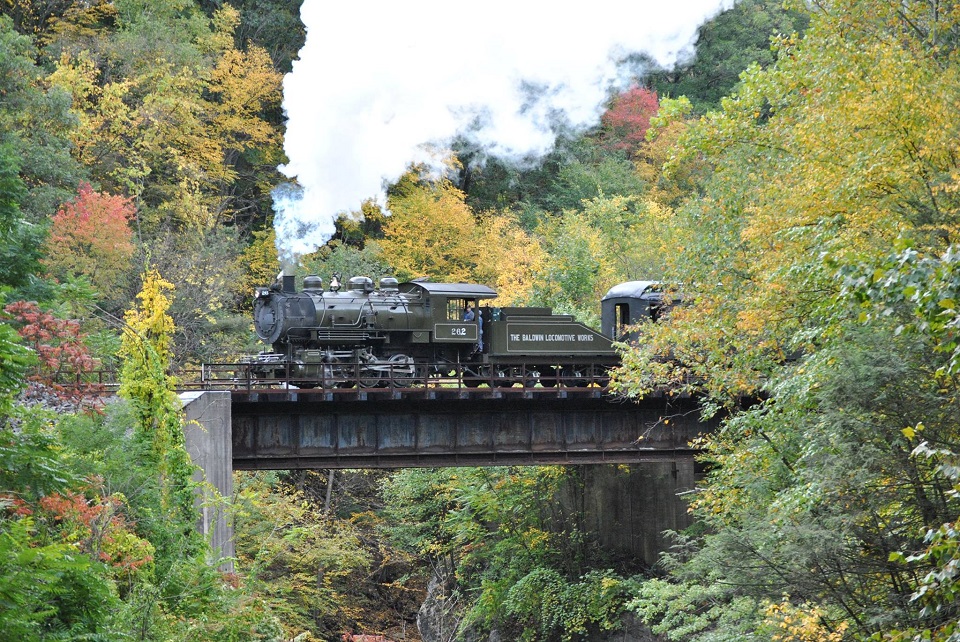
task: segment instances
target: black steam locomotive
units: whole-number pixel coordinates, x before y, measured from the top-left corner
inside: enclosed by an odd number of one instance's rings
[[[247,366],[258,380],[283,380],[303,388],[406,386],[425,383],[429,376],[455,377],[465,385],[523,386],[583,386],[593,382],[604,384],[607,370],[620,362],[611,341],[627,339],[627,327],[646,319],[655,319],[663,305],[663,295],[656,282],[633,281],[613,287],[602,300],[602,334],[576,321],[572,316],[554,314],[548,307],[498,307],[489,304],[498,294],[487,286],[462,283],[436,283],[422,280],[400,283],[394,278],[382,278],[376,287],[369,277],[352,277],[343,288],[336,274],[326,289],[319,276],[306,276],[301,291],[296,290],[294,277],[281,275],[273,286],[258,288],[254,304],[254,322],[258,336],[273,349],[249,360]]]

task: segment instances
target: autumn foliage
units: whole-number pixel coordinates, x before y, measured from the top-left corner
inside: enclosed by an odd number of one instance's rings
[[[90,350],[84,342],[85,337],[77,321],[58,318],[49,312],[41,310],[35,302],[18,301],[7,305],[4,310],[18,326],[17,331],[26,344],[32,349],[38,360],[38,365],[28,377],[33,389],[40,388],[52,393],[61,400],[78,402],[98,390],[100,385],[83,380],[83,375],[96,369],[101,363],[90,354]]]
[[[95,559],[109,565],[116,578],[128,579],[153,561],[154,548],[148,541],[138,537],[123,514],[126,509],[123,496],[96,496],[90,500],[81,493],[68,491],[45,496],[39,500],[39,513],[37,517],[59,533],[62,540],[75,546]]]
[[[133,234],[129,224],[136,212],[131,199],[94,191],[89,183],[81,183],[75,199],[64,204],[53,218],[44,263],[54,276],[85,275],[102,294],[109,292],[129,273],[130,260],[134,253]]]
[[[657,114],[659,107],[659,100],[656,92],[643,87],[635,86],[614,98],[609,109],[602,115],[603,137],[604,146],[611,150],[619,150],[631,155],[635,154],[645,142],[646,133],[650,126],[650,119]]]

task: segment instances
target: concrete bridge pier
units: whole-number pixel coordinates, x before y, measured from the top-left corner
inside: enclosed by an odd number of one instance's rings
[[[203,484],[195,500],[201,515],[197,525],[198,530],[209,539],[216,560],[223,571],[232,573],[235,554],[233,526],[228,517],[228,507],[233,495],[233,468],[231,395],[229,391],[183,392],[180,397],[184,410],[184,424],[185,444],[192,461],[199,469],[194,475],[194,480]]]
[[[563,512],[579,511],[583,530],[592,533],[596,543],[610,557],[652,567],[671,544],[662,534],[665,530],[680,531],[693,524],[687,509],[686,494],[694,490],[696,482],[695,463],[692,453],[666,461],[651,461],[627,465],[588,465],[578,466],[577,474],[561,488],[557,500]]]

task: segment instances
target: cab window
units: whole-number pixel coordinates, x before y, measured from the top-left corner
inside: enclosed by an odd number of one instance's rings
[[[474,299],[456,298],[452,298],[447,300],[447,313],[446,317],[448,321],[453,321],[462,322],[464,319],[464,315],[468,305],[474,309],[476,313],[476,302]]]

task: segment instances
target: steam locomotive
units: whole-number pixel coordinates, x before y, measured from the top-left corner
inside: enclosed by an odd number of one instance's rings
[[[254,302],[254,323],[257,335],[273,349],[248,360],[247,367],[257,380],[283,380],[302,388],[363,387],[385,386],[406,387],[425,383],[430,376],[455,378],[467,386],[559,385],[576,386],[607,382],[606,371],[620,362],[612,341],[630,339],[629,328],[644,320],[656,319],[664,305],[663,293],[657,282],[633,281],[614,286],[602,300],[602,333],[588,327],[568,315],[554,314],[549,307],[499,307],[490,304],[498,294],[488,286],[464,283],[437,283],[419,279],[401,284],[394,278],[382,278],[376,286],[370,277],[352,277],[343,288],[336,274],[326,289],[320,276],[305,276],[301,291],[296,289],[294,276],[280,275],[274,285],[257,289]]]

